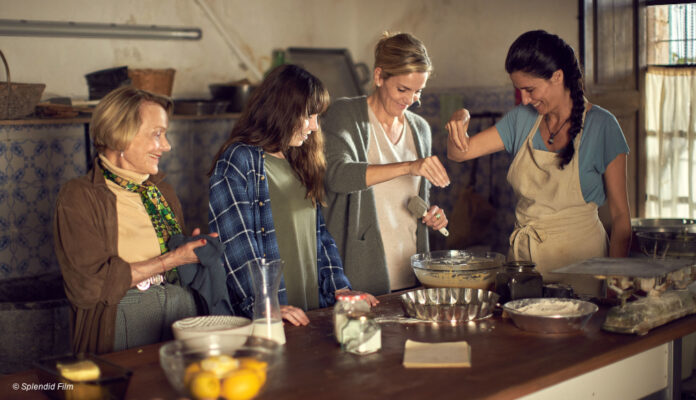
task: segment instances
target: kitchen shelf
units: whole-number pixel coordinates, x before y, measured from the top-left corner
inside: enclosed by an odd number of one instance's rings
[[[79,117],[61,118],[30,118],[11,120],[0,120],[0,125],[37,125],[60,124],[86,124],[90,122],[91,117],[87,116],[77,116]],[[238,119],[241,113],[222,113],[224,114],[206,115],[173,115],[170,120],[200,120],[223,119]]]

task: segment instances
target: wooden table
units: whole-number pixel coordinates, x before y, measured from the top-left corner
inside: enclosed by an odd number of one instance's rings
[[[583,332],[571,334],[537,334],[518,330],[510,320],[499,317],[453,326],[426,323],[408,324],[394,322],[382,323],[382,350],[371,355],[359,356],[342,352],[333,337],[332,308],[315,310],[308,313],[312,323],[305,327],[285,326],[287,341],[281,361],[272,369],[262,399],[346,399],[350,398],[411,399],[481,398],[486,399],[507,399],[518,398],[568,381],[594,370],[611,365],[666,343],[676,343],[678,351],[682,336],[696,331],[696,314],[654,329],[645,336],[615,334],[599,330],[607,310],[602,306]],[[104,358],[134,370],[126,398],[176,398],[159,365],[159,343],[141,348],[108,354]],[[472,366],[468,368],[430,369],[407,369],[402,366],[405,339],[434,342],[466,340],[472,347]],[[44,399],[42,392],[21,390],[22,383],[38,382],[35,370],[0,377],[0,399]],[[399,296],[391,294],[379,298],[381,302],[374,310],[378,317],[403,316]],[[20,385],[20,390],[13,390],[12,384]]]

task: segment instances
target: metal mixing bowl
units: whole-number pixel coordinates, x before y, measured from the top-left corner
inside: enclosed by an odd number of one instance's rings
[[[493,252],[474,252],[462,250],[446,250],[415,254],[411,259],[411,265],[417,278],[424,286],[434,288],[457,288],[488,289],[494,281],[497,273],[506,259],[502,254]]]
[[[640,246],[638,233],[696,233],[696,220],[692,219],[670,218],[632,218],[631,221],[632,234],[631,253],[635,255],[643,255],[644,253]]]
[[[497,302],[499,295],[494,292],[479,289],[457,288],[433,288],[429,289],[422,289],[408,292],[401,295],[402,305],[407,315],[411,317],[430,321],[456,323],[485,318],[491,315]]]
[[[639,232],[636,234],[641,251],[647,256],[658,259],[669,258],[696,258],[696,233],[688,232]]]
[[[633,232],[696,232],[696,220],[692,219],[668,218],[634,218],[630,220]]]
[[[530,299],[520,299],[504,303],[503,308],[511,318],[516,326],[522,330],[541,333],[563,333],[581,331],[594,313],[598,311],[598,306],[589,302],[575,299],[559,298],[534,298]]]

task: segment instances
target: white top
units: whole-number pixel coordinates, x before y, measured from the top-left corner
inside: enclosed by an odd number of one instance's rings
[[[410,264],[410,257],[417,252],[416,235],[417,225],[420,219],[413,216],[407,209],[408,200],[413,196],[417,196],[421,177],[408,175],[400,177],[371,186],[375,196],[380,232],[384,247],[391,290],[397,290],[416,285],[416,279]],[[368,107],[370,122],[370,137],[368,149],[368,163],[375,165],[417,160],[418,156],[412,133],[408,123],[404,122],[404,129],[396,144],[391,142],[372,110]]]

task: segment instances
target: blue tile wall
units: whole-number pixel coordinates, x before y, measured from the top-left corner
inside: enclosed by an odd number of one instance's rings
[[[86,174],[85,136],[84,124],[28,125],[2,126],[0,130],[0,234],[0,279],[5,279],[54,273],[59,269],[54,256],[52,236],[52,217],[55,200],[61,185],[68,180]]]
[[[207,173],[213,158],[224,141],[229,136],[235,120],[231,119],[212,119],[208,120],[183,120],[173,121],[168,132],[172,146],[172,151],[162,159],[162,168],[167,174],[167,179],[175,188],[183,207],[186,226],[190,229],[198,227],[204,232],[208,232],[208,180]]]
[[[435,188],[431,189],[431,204],[437,205],[443,209],[448,217],[450,235],[447,239],[438,232],[430,231],[431,250],[458,249],[485,249],[499,252],[506,255],[509,245],[509,236],[513,228],[515,219],[514,211],[516,202],[513,192],[506,179],[507,171],[512,159],[506,152],[500,152],[471,161],[460,163],[449,161],[447,157],[447,132],[444,127],[454,110],[464,107],[468,109],[472,115],[469,133],[474,134],[494,124],[500,116],[514,107],[514,93],[512,88],[469,88],[426,91],[421,98],[422,104],[412,110],[424,117],[430,124],[433,137],[432,153],[438,156],[448,172],[451,182],[450,186],[443,189]]]

